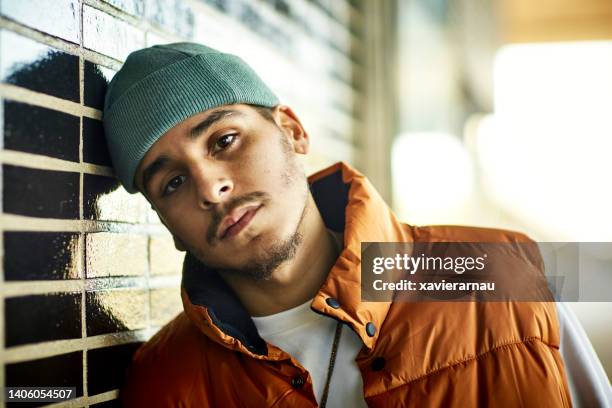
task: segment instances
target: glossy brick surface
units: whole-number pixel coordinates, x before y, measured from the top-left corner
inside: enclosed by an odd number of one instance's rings
[[[79,103],[78,57],[42,44],[14,33],[4,30],[0,30],[0,42],[2,46],[0,50],[0,76],[3,82],[22,87],[30,90],[47,94]]]
[[[104,105],[104,99],[107,86],[114,75],[115,71],[89,61],[84,61],[84,104],[87,106],[102,110]]]
[[[118,19],[104,12],[84,4],[83,9],[83,45],[87,48],[116,59],[123,61],[131,51],[144,47],[144,33],[123,20]]]
[[[3,212],[34,217],[69,219],[79,219],[78,203],[79,199],[79,174],[73,172],[53,171],[34,169],[9,165],[3,165]]]
[[[111,233],[102,232],[87,234],[85,239],[86,253],[86,276],[89,278],[95,277],[118,276],[135,276],[144,275],[147,269],[147,242],[148,238],[144,235]]]
[[[192,11],[186,2],[179,0],[146,0],[145,11],[146,17],[150,22],[184,38],[192,39],[194,31],[194,16]]]
[[[81,293],[56,293],[44,295],[34,295],[5,299],[6,327],[5,342],[6,346],[11,346],[46,341],[81,337]]]
[[[138,194],[130,194],[120,186],[119,180],[113,177],[84,174],[83,196],[84,204],[84,218],[92,220],[114,221],[137,222],[143,222],[147,219],[143,200],[147,201]]]
[[[96,404],[90,405],[88,406],[91,408],[124,408],[124,407],[119,399],[113,399],[115,400],[111,400]]]
[[[162,288],[160,289],[155,289],[151,290],[151,324],[155,326],[162,326],[172,319],[183,310],[182,301],[180,294],[180,288]]]
[[[58,111],[21,103],[9,101],[4,101],[4,148],[42,155],[77,162],[79,161],[79,118],[75,116]]]
[[[162,236],[152,236],[150,240],[150,249],[151,271],[151,275],[180,275],[185,253],[176,249],[174,242],[170,234]]]
[[[130,343],[127,344],[92,350],[87,350],[88,369],[87,373],[88,391],[91,395],[100,393],[118,388],[122,385],[125,371],[130,363],[132,355],[141,343]]]
[[[64,39],[78,44],[80,41],[79,21],[80,15],[80,0],[38,0],[34,3],[29,1],[17,1],[4,1],[0,3],[0,10],[1,14],[35,29]]]
[[[90,292],[86,293],[86,303],[88,319],[87,322],[87,335],[90,336],[139,329],[146,327],[147,323],[146,317],[148,298],[148,294],[142,290],[113,290],[109,291]]]
[[[3,233],[4,251],[4,281],[33,280],[48,280],[75,279],[79,278],[82,253],[79,242],[79,233],[47,232],[29,232],[7,231]]]
[[[40,387],[46,386],[65,387],[76,387],[76,395],[79,396],[83,395],[83,351],[78,351],[20,363],[7,364],[5,369],[6,377],[6,386],[11,387],[21,386]],[[20,407],[27,406],[24,402],[13,405]],[[33,404],[32,406],[40,406],[40,404]]]
[[[112,167],[112,164],[105,138],[104,133],[103,125],[101,121],[94,119],[83,117],[83,160],[88,163]]]
[[[142,16],[144,12],[144,0],[102,0],[119,9],[135,16]]]

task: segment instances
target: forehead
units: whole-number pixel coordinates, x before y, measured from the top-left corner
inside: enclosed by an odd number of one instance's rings
[[[162,139],[168,139],[168,136],[173,137],[184,137],[187,139],[194,139],[196,135],[195,132],[201,133],[220,120],[232,117],[243,117],[248,115],[248,110],[239,105],[226,105],[198,113],[187,118],[177,124],[162,135],[148,151],[147,153],[154,149],[155,145]]]
[[[193,129],[204,121],[210,118],[214,121],[228,117],[246,117],[253,116],[254,108],[248,105],[240,104],[219,106],[205,111],[200,112],[189,117],[180,122],[167,131],[151,146],[147,152],[148,153],[152,150],[159,141],[169,135],[177,135],[188,136]]]
[[[224,105],[200,112],[185,119],[166,132],[151,146],[143,157],[138,166],[135,174],[137,182],[140,182],[142,172],[148,164],[155,160],[155,157],[162,152],[165,142],[174,137],[183,137],[188,138],[196,127],[209,119],[213,119],[213,121],[235,117],[245,118],[254,117],[255,109],[246,104],[235,104],[233,105]]]

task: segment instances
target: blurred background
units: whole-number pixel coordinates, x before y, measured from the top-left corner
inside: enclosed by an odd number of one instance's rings
[[[115,179],[104,140],[101,118],[106,84],[132,50],[164,42],[195,41],[241,56],[299,116],[312,139],[312,152],[304,160],[309,173],[343,159],[366,175],[402,220],[410,224],[463,224],[519,230],[540,241],[612,242],[612,74],[612,3],[608,0],[103,0],[1,0],[0,5],[0,176],[1,180],[0,245],[2,257],[0,279],[0,386],[77,386],[77,399],[60,406],[115,407],[122,373],[135,349],[182,309],[179,290],[182,253],[175,250],[170,236],[142,196],[128,194]],[[612,373],[612,303],[601,302],[571,303],[608,373]],[[612,272],[612,252],[604,250],[588,255],[598,274],[582,277],[586,286],[608,281]]]
[[[483,0],[429,1],[398,1],[397,54],[398,121],[391,148],[391,203],[401,218],[412,224],[461,224],[498,227],[522,231],[538,241],[555,242],[612,242],[612,69],[612,3],[605,0],[509,0],[489,1]],[[605,302],[568,302],[583,325],[610,378],[612,371],[612,304]],[[580,285],[584,291],[591,285],[605,285],[609,294],[612,271],[612,250],[608,244],[603,251],[581,255],[590,273],[580,275]]]

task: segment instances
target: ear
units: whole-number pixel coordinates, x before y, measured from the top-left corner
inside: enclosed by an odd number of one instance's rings
[[[309,150],[309,142],[310,140],[308,135],[297,116],[289,106],[283,105],[278,105],[274,108],[274,112],[273,114],[276,122],[279,127],[289,138],[295,152],[302,154],[307,154]]]

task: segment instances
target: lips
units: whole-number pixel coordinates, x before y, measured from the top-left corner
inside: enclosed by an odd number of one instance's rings
[[[237,234],[239,232],[247,225],[261,206],[261,204],[252,204],[236,209],[223,219],[220,225],[218,232],[219,239],[224,239]]]

